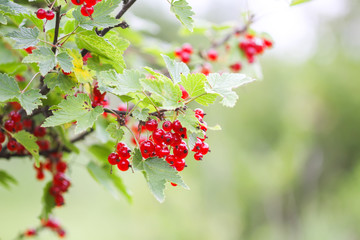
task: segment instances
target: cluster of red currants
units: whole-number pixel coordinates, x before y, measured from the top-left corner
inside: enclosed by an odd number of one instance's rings
[[[54,19],[55,15],[53,11],[51,10],[46,10],[41,8],[37,10],[36,14],[37,18],[41,19],[45,19],[50,21],[50,20]]]
[[[49,192],[54,198],[56,206],[62,206],[64,203],[63,193],[67,192],[67,191],[71,184],[69,179],[65,174],[67,167],[67,163],[62,160],[62,154],[57,152],[54,153],[50,153],[45,164],[40,163],[40,167],[33,166],[37,172],[37,180],[43,180],[45,176],[44,175],[44,169],[49,171],[53,176],[52,186],[49,188]]]
[[[2,144],[6,141],[6,136],[8,140],[6,146],[8,151],[13,152],[15,152],[19,154],[25,154],[25,148],[13,138],[12,138],[10,133],[21,131],[22,130],[24,126],[22,122],[21,121],[21,116],[19,112],[17,111],[12,111],[8,114],[8,118],[4,123],[4,129],[9,132],[9,133],[1,131],[0,129],[0,150],[1,152],[3,148]]]
[[[50,217],[49,218],[48,220],[42,220],[42,225],[39,229],[38,227],[39,231],[41,229],[47,228],[57,233],[60,238],[61,238],[65,237],[66,233],[64,229],[61,226],[58,220],[54,218]],[[37,235],[38,234],[38,230],[34,228],[30,228],[26,230],[24,234],[25,237],[32,237]]]
[[[175,57],[180,58],[181,61],[187,64],[188,63],[190,62],[192,53],[193,53],[193,49],[191,44],[187,43],[185,43],[181,48],[177,48],[174,53]]]
[[[100,91],[98,87],[97,83],[96,83],[93,89],[92,96],[91,95],[92,103],[92,107],[101,106],[108,106],[108,102],[107,99],[105,99],[106,92],[102,93]]]
[[[71,0],[71,2],[75,5],[82,5],[81,10],[81,14],[86,17],[89,16],[91,16],[93,14],[94,10],[93,6],[94,6],[99,2],[102,0]]]
[[[196,160],[202,160],[204,155],[206,155],[210,150],[209,151],[209,146],[205,141],[206,137],[207,125],[205,121],[203,119],[205,115],[205,113],[202,109],[198,108],[193,111],[195,111],[195,115],[198,119],[200,123],[200,128],[204,133],[204,137],[202,138],[197,137],[197,140],[193,149],[192,150],[194,153],[195,151],[194,158]]]
[[[254,35],[248,34],[247,34],[244,39],[241,39],[238,45],[245,55],[249,63],[253,63],[255,60],[255,56],[258,55],[262,54],[266,48],[270,48],[272,47],[272,43],[271,41],[264,38],[255,37]]]
[[[131,156],[131,151],[129,147],[124,143],[123,142],[119,142],[116,147],[116,152],[111,153],[108,157],[108,162],[112,165],[117,165],[118,169],[122,171],[127,171],[131,165],[130,164],[129,159]]]

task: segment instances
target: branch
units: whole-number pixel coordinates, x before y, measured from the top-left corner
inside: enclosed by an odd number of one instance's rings
[[[72,143],[75,143],[76,142],[84,139],[95,130],[92,128],[88,131],[83,133],[69,141]]]
[[[53,43],[54,47],[53,45],[52,50],[55,54],[56,50],[56,45],[58,41],[59,32],[60,24],[60,17],[61,17],[60,15],[61,5],[59,6],[54,8],[54,10],[56,14],[55,31],[54,36]]]

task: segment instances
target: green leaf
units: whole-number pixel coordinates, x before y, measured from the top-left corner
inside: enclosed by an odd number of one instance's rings
[[[188,93],[190,97],[195,98],[195,101],[202,105],[207,106],[211,104],[216,100],[217,96],[217,94],[210,94],[205,92],[205,83],[207,80],[205,75],[201,73],[198,73],[194,74],[190,74],[186,76],[182,75],[180,84],[183,86]]]
[[[18,184],[17,183],[16,179],[3,170],[0,170],[0,184],[2,184],[5,188],[10,189],[10,183],[14,184]]]
[[[161,54],[165,62],[167,68],[171,76],[174,83],[177,83],[181,81],[181,75],[185,76],[186,78],[190,72],[190,71],[188,67],[185,63],[176,61],[169,58],[168,56]]]
[[[77,121],[76,125],[75,133],[78,133],[84,131],[89,128],[92,127],[98,116],[103,113],[103,109],[99,106],[92,108],[90,98],[85,94],[79,94],[76,96],[69,96],[65,99],[58,105],[56,110],[53,111],[53,115],[46,119],[42,126],[45,127],[51,127],[71,122]]]
[[[195,113],[193,111],[189,110],[184,113],[186,114],[180,114],[178,115],[178,119],[181,123],[181,125],[187,129],[187,131],[193,132],[197,132],[202,131],[198,128],[199,126],[199,120],[195,117]]]
[[[6,13],[4,14],[7,15],[16,15],[24,13],[24,14],[28,13],[28,12],[27,8],[26,8],[21,5],[20,5],[8,0],[0,0],[0,12]]]
[[[166,182],[172,182],[182,186],[186,189],[190,189],[183,181],[181,177],[175,169],[170,166],[167,162],[162,159],[158,158],[149,158],[149,159],[142,161],[139,164],[137,161],[137,169],[142,169],[144,175],[150,189],[152,193],[159,202],[163,202],[165,199],[164,191]],[[133,165],[135,165],[134,163],[133,161]]]
[[[117,125],[119,124],[115,123],[110,123],[112,124],[109,124],[106,130],[110,135],[113,138],[118,141],[121,141],[124,135],[124,132],[122,128]]]
[[[0,73],[0,101],[2,102],[16,97],[20,94],[20,90],[18,85],[13,77],[10,77],[6,74],[4,74]]]
[[[88,50],[92,53],[96,54],[110,61],[108,62],[111,63],[117,71],[121,73],[126,66],[122,55],[129,45],[128,41],[119,37],[120,36],[111,35],[104,37],[100,37],[95,34],[91,33],[83,34],[78,34],[78,37],[76,41],[79,48],[84,48]]]
[[[132,112],[132,116],[139,120],[144,121],[146,121],[149,116],[149,111],[151,111],[147,108],[144,108],[140,110],[138,107],[137,109],[136,109]]]
[[[174,85],[174,84],[169,78],[165,77],[166,76],[162,77],[155,76],[156,79],[148,79],[148,78],[140,80],[142,85],[144,89],[152,94],[156,95],[159,99],[161,99],[162,106],[167,109],[174,109],[183,105],[182,101],[181,103],[181,98],[182,94],[180,89],[178,85]]]
[[[72,63],[73,65],[73,72],[76,78],[79,83],[89,83],[93,81],[92,75],[87,67],[83,65],[83,59],[81,55],[76,49],[71,49],[73,50],[68,49],[68,53],[73,59]]]
[[[36,108],[40,105],[42,104],[40,99],[43,99],[47,97],[45,96],[40,94],[38,90],[32,89],[23,93],[20,90],[18,85],[13,77],[10,77],[6,74],[1,74],[0,72],[0,101],[7,101],[12,99],[17,98],[24,109],[26,110],[27,114],[29,114]]]
[[[12,137],[16,139],[17,142],[24,146],[27,151],[34,157],[36,166],[40,167],[39,156],[39,147],[36,142],[37,140],[37,138],[35,136],[28,132],[24,130],[22,130],[13,134],[12,133]]]
[[[37,18],[35,13],[31,12],[30,12],[26,14],[22,14],[23,17],[31,21],[38,29],[42,29],[43,28],[43,24],[44,24],[43,20]]]
[[[222,98],[221,103],[225,106],[229,107],[233,107],[238,99],[238,95],[231,89],[233,89],[251,82],[255,81],[255,79],[250,78],[243,74],[229,73],[224,73],[221,75],[218,73],[210,73],[207,79],[208,81],[204,88],[207,93],[214,93],[219,94]]]
[[[39,106],[42,105],[41,99],[46,99],[46,96],[42,95],[39,91],[41,91],[38,89],[31,89],[23,93],[21,93],[18,97],[18,99],[22,107],[26,110],[27,114],[31,114],[31,112]]]
[[[108,172],[103,168],[99,167],[98,165],[93,162],[89,162],[87,166],[87,169],[90,174],[94,179],[96,181],[103,186],[106,190],[110,192],[115,199],[119,199],[118,192],[122,193],[130,203],[132,200],[131,194],[128,190],[123,183],[121,178],[112,174]]]
[[[290,6],[292,6],[300,4],[311,1],[312,0],[292,0],[290,4]]]
[[[108,64],[104,64],[100,61],[100,57],[95,55],[94,56],[88,59],[87,62],[87,66],[88,68],[97,72],[106,71],[113,69],[112,65]]]
[[[197,134],[195,133],[190,133],[188,136],[188,145],[190,150],[192,150],[195,146],[197,139]]]
[[[38,28],[37,27],[33,28],[20,27],[19,29],[9,33],[6,36],[16,41],[14,47],[14,48],[19,49],[26,48],[32,46],[37,46],[35,45],[39,42],[38,37],[40,32]]]
[[[32,54],[30,54],[24,58],[22,62],[25,63],[34,63],[32,62],[38,63],[38,65],[40,69],[40,73],[44,76],[52,69],[56,66],[56,58],[54,54],[51,50],[50,48],[44,47],[39,47],[38,49],[34,50]]]
[[[139,148],[134,148],[132,152],[132,157],[133,155],[132,161],[132,165],[135,170],[140,171],[144,170],[143,165],[143,159],[140,151]]]
[[[39,217],[42,220],[47,220],[49,217],[49,215],[55,207],[56,206],[54,197],[50,194],[50,189],[53,183],[51,182],[53,181],[49,181],[45,186],[43,190],[42,203],[43,206],[42,209],[41,213]]]
[[[186,0],[178,0],[171,3],[171,7],[170,8],[171,10],[182,24],[190,31],[192,32],[193,30],[193,26],[194,22],[192,18],[192,17],[194,14],[191,7],[187,2]]]
[[[52,90],[57,87],[60,90],[65,94],[69,94],[70,95],[74,93],[75,91],[75,87],[79,86],[78,85],[77,82],[73,81],[75,80],[69,76],[65,75],[61,73],[49,73],[51,74],[47,74],[44,80],[45,84]]]
[[[100,28],[104,28],[112,26],[114,26],[120,23],[120,20],[116,19],[110,15],[119,5],[121,1],[122,0],[103,0],[95,5],[94,8],[94,12],[91,17],[92,17],[92,20],[91,18],[82,16],[80,11],[80,7],[77,7],[77,8],[73,13],[74,18],[80,23],[80,27],[81,27],[88,30],[93,30],[94,27]]]
[[[66,72],[71,72],[73,67],[72,61],[73,59],[68,53],[64,52],[57,54],[56,58],[59,63],[61,68]]]
[[[143,90],[139,80],[145,77],[145,75],[137,71],[133,70],[124,70],[123,74],[119,74],[114,70],[105,71],[99,72],[97,76],[98,78],[99,90],[109,92],[119,96],[134,92],[140,92]]]
[[[7,19],[5,15],[1,12],[0,13],[0,23],[6,25],[7,23]]]
[[[109,154],[113,152],[114,148],[114,146],[111,147],[111,148],[107,145],[109,144],[94,144],[89,147],[88,146],[88,150],[97,160],[101,163],[107,164],[108,162],[107,158],[109,155]]]

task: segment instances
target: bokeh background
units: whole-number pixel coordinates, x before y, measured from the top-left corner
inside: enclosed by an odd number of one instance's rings
[[[254,26],[255,30],[266,31],[275,39],[275,47],[261,58],[264,79],[238,90],[240,98],[234,110],[217,106],[206,108],[208,125],[221,124],[223,131],[210,132],[208,141],[212,151],[203,162],[189,161],[189,166],[182,174],[185,181],[190,187],[191,191],[169,186],[166,190],[167,200],[161,205],[152,197],[142,176],[128,172],[122,174],[124,181],[132,191],[134,200],[131,205],[123,198],[116,200],[90,177],[83,165],[89,160],[86,156],[80,157],[71,169],[72,187],[66,195],[66,206],[54,211],[68,233],[67,239],[76,240],[82,239],[93,240],[141,239],[154,240],[182,239],[230,240],[234,239],[255,240],[340,240],[360,240],[360,50],[359,18],[360,2],[356,0],[317,0],[290,8],[287,1],[279,0],[247,1],[229,0],[225,1],[191,0],[196,16],[218,23],[239,19],[242,12],[249,10],[259,17]],[[0,160],[0,167],[13,175],[20,183],[9,190],[0,187],[0,240],[12,239],[21,231],[38,223],[36,219],[41,209],[40,200],[44,183],[36,181],[31,160],[15,159],[11,161]],[[179,25],[172,15],[167,13],[168,3],[164,1],[139,1],[129,15],[147,17],[148,22],[133,22],[134,27],[152,28],[161,38],[181,43],[176,34]],[[51,232],[45,232],[37,239],[57,239]]]

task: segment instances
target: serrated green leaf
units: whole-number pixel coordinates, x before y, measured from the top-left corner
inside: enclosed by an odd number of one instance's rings
[[[80,53],[75,49],[70,50],[69,48],[68,53],[73,59],[72,63],[73,65],[73,69],[72,69],[77,81],[80,83],[89,83],[93,81],[92,75],[90,73],[87,67],[83,65],[83,59]]]
[[[165,62],[167,68],[171,76],[174,83],[177,83],[181,81],[181,77],[182,75],[186,77],[190,72],[190,71],[188,67],[185,63],[176,61],[169,58],[168,56],[161,54]]]
[[[87,169],[90,174],[94,179],[96,181],[103,186],[106,190],[110,192],[115,199],[119,199],[118,192],[119,192],[123,194],[130,203],[132,200],[131,194],[127,189],[123,183],[121,178],[112,174],[108,172],[103,168],[99,167],[98,165],[93,162],[89,162],[87,166]]]
[[[100,28],[104,28],[112,26],[114,26],[120,23],[120,20],[116,19],[110,15],[119,5],[121,1],[122,0],[103,0],[95,5],[94,8],[94,12],[91,17],[92,17],[92,20],[91,18],[82,16],[81,12],[80,11],[80,7],[77,7],[77,8],[73,13],[74,18],[80,23],[80,27],[81,27],[88,30],[93,30],[94,27]]]
[[[87,66],[88,68],[97,72],[106,71],[113,69],[112,65],[108,64],[104,64],[100,61],[100,57],[95,55],[93,56],[87,60]]]
[[[112,124],[109,124],[106,130],[110,135],[113,138],[118,141],[121,141],[124,135],[124,132],[122,128],[117,125],[119,124],[115,123],[110,123]]]
[[[136,109],[132,112],[132,116],[139,120],[144,121],[146,121],[149,116],[149,111],[151,111],[147,108],[144,108],[140,110],[138,107],[137,109]]]
[[[1,12],[0,13],[0,23],[6,25],[7,23],[7,19],[5,15]]]
[[[19,87],[14,78],[9,76],[6,74],[4,74],[0,73],[0,101],[6,101],[13,98],[17,97],[20,93],[20,91]]]
[[[197,134],[195,133],[190,133],[188,136],[188,145],[190,150],[192,150],[195,146],[197,139]]]
[[[12,137],[16,139],[17,142],[24,146],[25,149],[34,157],[36,166],[40,167],[39,156],[39,147],[36,142],[37,140],[37,138],[35,136],[28,132],[24,130],[22,130],[13,134],[12,133]]]
[[[43,20],[37,18],[35,14],[32,12],[30,12],[26,14],[22,14],[23,17],[31,21],[38,29],[42,29],[44,23]]]
[[[53,89],[57,87],[60,90],[65,94],[69,94],[70,95],[74,93],[75,91],[75,87],[79,86],[78,85],[77,82],[73,81],[75,80],[69,76],[65,75],[61,73],[57,74],[58,73],[49,73],[51,74],[47,74],[44,80],[45,84],[51,89]]]
[[[229,107],[233,107],[238,99],[238,95],[231,89],[233,89],[251,82],[255,81],[255,79],[250,78],[243,74],[231,73],[224,73],[221,75],[218,73],[210,73],[207,79],[208,81],[204,88],[207,93],[214,93],[219,94],[222,98],[221,103],[225,106]]]
[[[211,104],[216,100],[217,96],[217,94],[213,94],[207,93],[205,91],[205,87],[206,77],[204,74],[200,73],[195,73],[197,74],[189,74],[186,78],[183,74],[181,77],[181,81],[180,83],[185,89],[188,93],[191,98],[195,98],[195,101],[202,105],[207,106]]]
[[[42,126],[45,127],[51,127],[71,122],[77,121],[76,126],[75,133],[81,132],[93,126],[94,123],[100,114],[101,115],[103,113],[103,109],[99,106],[92,108],[90,98],[85,94],[79,94],[76,96],[69,96],[65,99],[58,105],[56,110],[53,111],[53,115],[46,119]]]
[[[31,89],[27,91],[23,93],[22,93],[17,97],[21,105],[25,110],[28,113],[26,114],[31,114],[33,110],[37,108],[38,106],[42,105],[41,99],[46,99],[46,96],[45,96],[41,94],[39,89]]]
[[[52,186],[52,181],[49,181],[45,186],[43,190],[42,203],[42,209],[41,213],[39,217],[42,220],[46,220],[48,219],[50,214],[55,207],[56,206],[54,197],[50,194],[50,189]]]
[[[32,46],[37,46],[35,45],[39,42],[38,37],[40,32],[38,28],[37,27],[33,28],[20,27],[19,29],[14,31],[7,34],[5,35],[8,37],[16,41],[14,47],[14,48],[19,49],[26,48]]]
[[[28,12],[27,8],[23,7],[23,6],[8,0],[0,0],[0,12],[6,13],[4,14],[7,15],[16,15],[24,13],[24,14],[28,13]]]
[[[56,66],[56,58],[54,54],[51,50],[50,48],[44,47],[39,47],[38,49],[34,50],[32,54],[30,54],[24,58],[22,62],[25,63],[34,63],[32,62],[38,63],[39,69],[40,69],[40,73],[44,76],[52,69]]]
[[[126,49],[129,45],[128,41],[118,36],[111,35],[104,37],[100,37],[95,34],[90,33],[79,34],[76,41],[79,48],[84,48],[88,50],[92,53],[96,54],[110,61],[108,62],[113,65],[113,66],[120,74],[126,66],[123,58],[123,54]]]
[[[197,132],[202,131],[198,129],[199,125],[199,120],[195,117],[195,113],[194,112],[190,110],[189,112],[189,110],[184,113],[186,114],[179,114],[177,119],[181,122],[181,125],[187,129],[187,131],[193,132]]]
[[[191,7],[187,2],[186,0],[178,0],[171,3],[171,7],[170,8],[171,10],[182,24],[190,31],[192,32],[193,30],[193,26],[194,22],[192,18],[192,17],[194,14]]]
[[[17,183],[16,179],[6,172],[4,170],[0,170],[0,184],[2,184],[5,188],[9,189],[10,187],[10,183],[14,184],[18,184]]]
[[[145,77],[145,75],[135,70],[124,70],[123,74],[119,74],[114,70],[105,71],[99,72],[97,76],[98,78],[99,90],[109,92],[119,96],[134,92],[140,92],[143,90],[139,80]]]
[[[108,159],[109,154],[113,152],[114,148],[114,146],[111,147],[111,148],[107,145],[109,144],[92,144],[88,149],[89,152],[92,153],[93,156],[101,163],[107,164],[108,162],[107,157]]]
[[[307,2],[310,2],[312,0],[292,0],[290,4],[290,6],[292,6],[300,4]]]
[[[71,72],[73,67],[72,60],[73,62],[73,59],[68,53],[64,52],[60,53],[56,56],[57,61],[59,62],[60,66],[64,72]]]
[[[159,202],[163,202],[165,199],[164,191],[165,189],[165,184],[168,182],[172,182],[177,184],[181,186],[186,189],[190,189],[183,181],[181,177],[175,169],[170,166],[167,162],[162,159],[158,158],[150,158],[141,162],[143,167],[143,173],[147,181],[149,187],[152,193]]]
[[[142,79],[140,80],[142,85],[144,89],[152,94],[156,95],[161,101],[163,108],[170,109],[174,109],[183,105],[182,101],[181,103],[181,98],[182,94],[180,89],[179,86],[174,84],[169,78],[165,77],[166,76],[162,77],[155,76],[155,79],[148,79],[150,78]]]
[[[132,157],[133,155],[132,161],[132,165],[135,170],[140,171],[144,170],[143,165],[143,159],[140,151],[139,148],[134,148],[132,152]]]
[[[17,98],[22,106],[26,111],[29,115],[35,108],[42,104],[40,99],[44,99],[47,97],[45,96],[40,94],[38,90],[32,89],[23,93],[20,90],[18,85],[13,77],[10,77],[6,74],[1,74],[0,72],[0,101],[7,101],[12,99]]]

